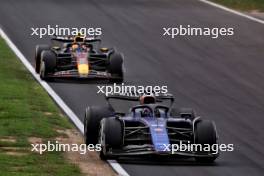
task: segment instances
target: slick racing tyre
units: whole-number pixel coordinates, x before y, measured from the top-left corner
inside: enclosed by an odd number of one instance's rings
[[[56,57],[55,53],[50,50],[46,50],[42,52],[41,55],[40,73],[40,78],[44,80],[50,80],[52,79],[48,77],[49,74],[54,72],[56,65]]]
[[[200,144],[205,145],[203,144],[208,144],[211,146],[215,144],[217,144],[217,134],[215,126],[213,122],[212,121],[204,120],[200,120],[202,121],[198,121],[195,125],[195,129],[194,134],[195,132],[194,141],[195,139],[195,144]],[[212,163],[217,157],[218,156],[213,156],[207,157],[206,154],[208,152],[201,152],[201,154],[205,154],[205,157],[197,157],[195,158],[197,162],[208,163]]]
[[[106,118],[114,115],[113,109],[112,111],[110,107],[101,107],[94,106],[90,107],[87,107],[85,114],[84,121],[84,138],[85,142],[87,145],[92,144],[97,144],[98,140],[98,135],[99,131],[100,121],[104,118]]]
[[[111,159],[116,159],[116,157],[115,156],[107,155],[106,152],[107,152],[109,148],[114,149],[119,149],[122,147],[123,143],[123,127],[121,121],[117,119],[114,117],[110,118],[104,118],[101,122],[100,126],[99,143],[101,144],[102,148],[102,149],[100,152],[100,157],[102,160]]]
[[[50,47],[47,45],[37,45],[35,51],[35,69],[36,73],[38,73],[39,75],[40,71],[41,59],[41,55],[42,51],[47,50],[49,50]]]
[[[111,82],[123,82],[124,71],[123,68],[123,60],[124,60],[122,55],[119,53],[114,53],[110,55],[109,61],[108,72],[114,77],[111,80]]]

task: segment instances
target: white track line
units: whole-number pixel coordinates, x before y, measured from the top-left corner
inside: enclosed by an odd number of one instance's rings
[[[38,75],[36,74],[34,69],[32,66],[24,56],[17,48],[0,27],[0,34],[2,38],[6,41],[9,46],[17,56],[30,72],[34,77],[43,87],[59,106],[63,109],[66,114],[73,122],[79,130],[83,133],[84,133],[83,129],[83,125],[81,121],[79,119],[74,113],[64,102],[48,84],[40,79]],[[259,23],[264,24],[264,21],[260,19],[253,17],[237,11],[215,3],[205,0],[199,0],[199,1],[221,9],[229,12],[246,18]],[[121,176],[129,176],[129,175],[121,166],[117,161],[113,160],[108,160],[109,165]]]
[[[118,171],[119,176],[129,176],[129,175],[121,166],[116,160],[107,160],[107,161],[116,172],[118,169],[119,173]]]
[[[264,24],[264,20],[259,19],[251,16],[249,15],[247,15],[241,12],[231,9],[219,4],[206,0],[198,0],[198,1],[208,4],[217,8],[219,8],[228,12],[244,17],[251,20],[259,23]]]
[[[8,45],[20,60],[30,72],[33,76],[39,83],[48,93],[58,105],[72,121],[81,132],[83,135],[84,131],[84,127],[82,123],[72,110],[68,107],[55,91],[44,81],[41,80],[38,74],[35,73],[35,70],[30,63],[25,57],[19,50],[7,35],[0,27],[0,36],[5,40]],[[116,163],[118,162],[114,160],[108,160],[109,165],[121,176],[129,176],[129,174],[122,168],[120,164]]]
[[[0,33],[1,37],[5,40],[8,45],[13,51],[25,66],[30,72],[33,76],[41,85],[61,108],[63,109],[66,114],[73,122],[82,133],[83,133],[83,125],[81,122],[74,113],[64,102],[56,93],[46,82],[41,80],[39,76],[36,74],[34,69],[27,59],[24,56],[18,49],[10,39],[4,32],[0,27]]]

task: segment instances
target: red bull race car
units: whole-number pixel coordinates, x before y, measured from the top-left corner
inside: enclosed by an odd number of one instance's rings
[[[39,74],[41,79],[46,80],[51,80],[55,78],[84,78],[107,79],[114,82],[123,82],[123,55],[117,52],[112,48],[100,48],[101,40],[97,38],[88,38],[78,35],[74,37],[56,37],[51,39],[52,43],[51,45],[37,45],[35,52],[35,71]]]
[[[216,131],[216,127],[213,121],[201,119],[192,109],[186,108],[178,108],[172,107],[174,99],[171,95],[149,96],[132,97],[132,96],[111,95],[106,97],[106,98],[110,106],[102,107],[92,106],[87,108],[86,111],[84,121],[84,138],[87,145],[92,144],[100,144],[102,148],[100,155],[101,159],[116,159],[120,157],[153,156],[161,156],[177,158],[178,157],[190,157],[194,158],[199,162],[212,162],[219,156],[219,151],[213,149],[218,143],[218,136]],[[127,110],[123,111],[118,108],[126,102],[136,102],[136,106],[128,106]],[[116,101],[126,101],[115,106],[113,100]],[[193,146],[197,148],[189,148],[187,150],[186,146]],[[165,101],[169,101],[168,105],[163,104]],[[185,145],[185,150],[179,148]]]

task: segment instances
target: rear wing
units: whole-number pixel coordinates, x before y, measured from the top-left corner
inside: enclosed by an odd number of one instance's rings
[[[109,100],[114,99],[120,100],[133,101],[137,101],[139,102],[141,96],[144,96],[142,95],[132,95],[132,96],[117,94],[113,94],[109,95],[106,95],[105,97],[109,105],[112,107],[112,106]],[[170,102],[170,107],[172,106],[174,102],[174,98],[172,94],[158,94],[160,95],[155,95],[156,101],[157,102],[161,103],[167,100],[171,101]]]
[[[62,37],[56,36],[53,38],[51,38],[51,41],[54,41],[66,43],[70,43],[74,41],[73,37]],[[101,41],[101,39],[99,38],[92,37],[90,38],[85,38],[85,43],[102,42]]]

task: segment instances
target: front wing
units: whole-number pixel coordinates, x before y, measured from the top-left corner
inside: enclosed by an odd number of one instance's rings
[[[118,78],[120,77],[116,77],[107,72],[92,70],[90,70],[89,74],[80,74],[79,75],[78,70],[68,70],[66,71],[59,71],[52,74],[49,74],[48,77],[53,78],[74,78],[87,79],[91,78],[102,79],[113,79]]]
[[[117,150],[113,150],[107,151],[106,155],[115,156],[142,156],[153,155],[164,156],[173,157],[177,156],[192,157],[216,157],[220,154],[219,153],[213,154],[215,153],[206,153],[188,152],[189,151],[183,152],[174,152],[173,155],[171,151],[157,151],[155,150],[153,145],[149,145],[147,144],[145,145],[132,145],[124,147],[121,149]]]

